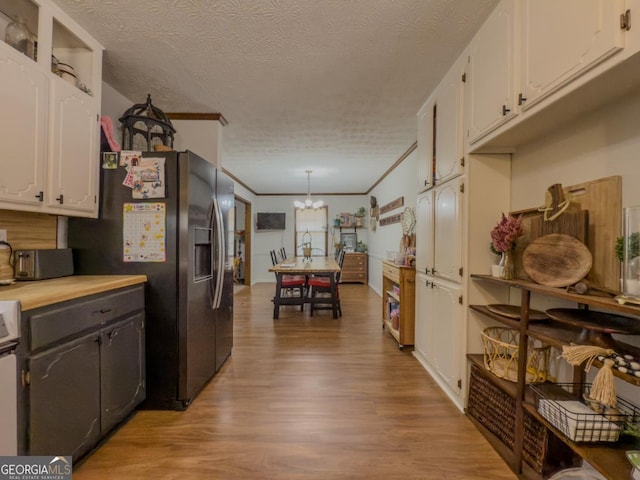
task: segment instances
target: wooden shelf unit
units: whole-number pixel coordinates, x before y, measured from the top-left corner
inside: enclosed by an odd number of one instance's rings
[[[390,261],[383,261],[382,308],[382,326],[387,329],[397,342],[400,349],[405,346],[414,344],[415,322],[415,268],[407,266],[396,265]],[[392,304],[397,304],[399,308],[399,312],[398,319],[395,326],[393,320],[390,315],[392,308]],[[398,293],[394,293],[394,286],[398,288]]]
[[[367,253],[355,252],[345,253],[341,274],[341,283],[345,283],[350,282],[366,284],[368,283],[368,257]]]
[[[520,335],[519,358],[527,359],[527,338],[532,337],[557,348],[576,342],[582,330],[548,320],[529,322],[530,296],[532,292],[572,301],[582,306],[593,307],[617,313],[640,317],[640,307],[628,305],[619,305],[614,299],[602,297],[569,293],[560,288],[549,287],[522,280],[505,280],[485,275],[472,274],[471,278],[477,281],[485,281],[501,284],[521,290],[521,320],[516,320],[493,313],[484,305],[469,305],[470,309],[519,331]],[[516,435],[520,436],[516,445],[512,452],[505,454],[503,446],[496,449],[509,465],[524,478],[530,478],[525,473],[525,463],[522,459],[522,419],[525,411],[541,423],[556,437],[570,448],[575,454],[588,462],[597,470],[609,479],[624,480],[631,478],[632,468],[625,455],[626,450],[640,449],[640,440],[612,445],[574,443],[562,434],[537,412],[530,390],[523,380],[525,368],[523,361],[519,365],[519,381],[515,384],[515,394],[517,414]],[[635,386],[640,386],[640,378],[613,369],[614,376]],[[497,378],[494,384],[510,395],[514,395],[514,387]],[[584,381],[584,370],[580,366],[574,368],[574,381]],[[484,368],[481,355],[468,355],[469,361]],[[640,354],[640,349],[621,342],[622,346],[635,354]],[[492,444],[495,439],[487,435],[486,428],[479,429]],[[593,365],[601,368],[601,363],[596,361]]]

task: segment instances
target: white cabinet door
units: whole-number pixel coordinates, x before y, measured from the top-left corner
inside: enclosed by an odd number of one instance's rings
[[[428,299],[432,304],[433,358],[433,365],[441,377],[451,388],[456,394],[460,394],[459,380],[461,380],[460,368],[461,364],[462,332],[461,326],[462,318],[462,306],[460,302],[461,289],[451,287],[432,278]]]
[[[523,110],[530,107],[548,95],[623,48],[624,40],[623,32],[620,28],[619,16],[623,13],[623,0],[522,0],[521,75],[521,92],[526,100],[522,106]]]
[[[423,106],[418,113],[417,118],[417,141],[418,181],[418,192],[422,191],[433,186],[434,146],[434,102],[430,98]]]
[[[430,330],[430,322],[432,319],[430,295],[430,287],[431,283],[425,275],[416,274],[416,299],[415,320],[414,353],[420,356],[422,361],[432,364],[433,360],[432,350],[430,341],[432,333]]]
[[[462,254],[461,250],[462,242],[461,205],[462,177],[458,177],[436,188],[434,195],[434,266],[432,270],[433,275],[456,282],[461,282],[460,269],[462,265]]]
[[[2,152],[0,156],[0,202],[9,202],[26,205],[32,205],[31,209],[37,211],[41,204],[41,193],[44,189],[48,119],[48,79],[32,60],[14,50],[6,44],[0,41],[0,76],[2,83],[0,90],[0,136]]]
[[[435,119],[435,173],[434,184],[439,184],[462,173],[463,157],[463,84],[464,63],[458,61],[446,75],[436,90],[434,115]]]
[[[434,212],[434,207],[433,203],[434,195],[434,189],[422,193],[417,196],[416,205],[416,273],[429,274],[434,266],[434,226],[433,222]]]
[[[61,80],[54,83],[52,104],[53,116],[53,137],[50,163],[48,205],[54,207],[62,213],[68,210],[70,215],[79,215],[84,212],[91,216],[97,216],[97,185],[99,153],[98,139],[99,113],[95,99]]]
[[[473,40],[469,49],[466,84],[468,95],[468,110],[467,114],[469,143],[473,143],[503,124],[517,114],[515,87],[515,8],[515,0],[503,0],[492,13]]]

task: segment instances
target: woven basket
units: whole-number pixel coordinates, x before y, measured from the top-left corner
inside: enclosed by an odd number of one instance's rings
[[[473,417],[511,449],[513,449],[515,440],[515,399],[499,388],[487,377],[488,373],[482,371],[480,367],[472,364],[466,413]],[[545,468],[549,445],[548,440],[548,431],[538,420],[525,411],[524,413],[523,458],[537,473],[542,473]]]
[[[519,331],[505,327],[488,327],[482,333],[482,337],[484,349],[484,366],[495,375],[506,380],[517,382],[519,339]],[[533,339],[529,339],[526,372],[526,383],[537,383],[546,381],[548,372],[550,348]]]

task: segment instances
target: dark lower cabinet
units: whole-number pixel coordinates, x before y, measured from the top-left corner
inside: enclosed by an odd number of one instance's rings
[[[24,455],[72,455],[75,462],[87,454],[111,431],[119,424],[145,399],[146,391],[145,371],[144,298],[144,286],[136,286],[23,312],[23,338],[29,338],[29,350],[24,354],[26,402]]]
[[[100,439],[100,350],[98,334],[91,334],[64,345],[31,357],[28,362],[30,374],[29,436],[30,455],[73,455],[74,459],[86,454]]]
[[[100,337],[101,381],[100,385],[101,409],[101,429],[103,433],[107,433],[130,414],[133,409],[145,398],[144,329],[144,315],[140,313],[133,317],[102,330]]]

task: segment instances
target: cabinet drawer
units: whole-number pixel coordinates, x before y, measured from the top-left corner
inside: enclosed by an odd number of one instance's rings
[[[359,264],[346,266],[343,265],[342,270],[342,274],[350,273],[355,272],[365,272],[366,270],[366,265],[363,263]]]
[[[359,266],[364,266],[366,263],[366,259],[365,254],[346,254],[343,261],[343,268],[353,268]]]
[[[341,281],[344,282],[365,282],[366,280],[366,276],[364,272],[350,272],[348,273],[343,273],[341,276]]]
[[[343,264],[342,270],[345,271],[345,270],[350,271],[364,271],[366,267],[366,263],[363,261],[356,261],[358,262],[353,262],[349,263],[345,262]]]
[[[387,263],[383,263],[383,276],[388,278],[397,283],[401,282],[400,281],[400,278],[399,269],[396,267]]]
[[[49,306],[34,310],[26,319],[26,326],[28,330],[29,348],[32,352],[60,341],[77,335],[89,329],[94,329],[122,316],[144,308],[144,286],[140,285],[116,291],[103,293],[53,306]]]

